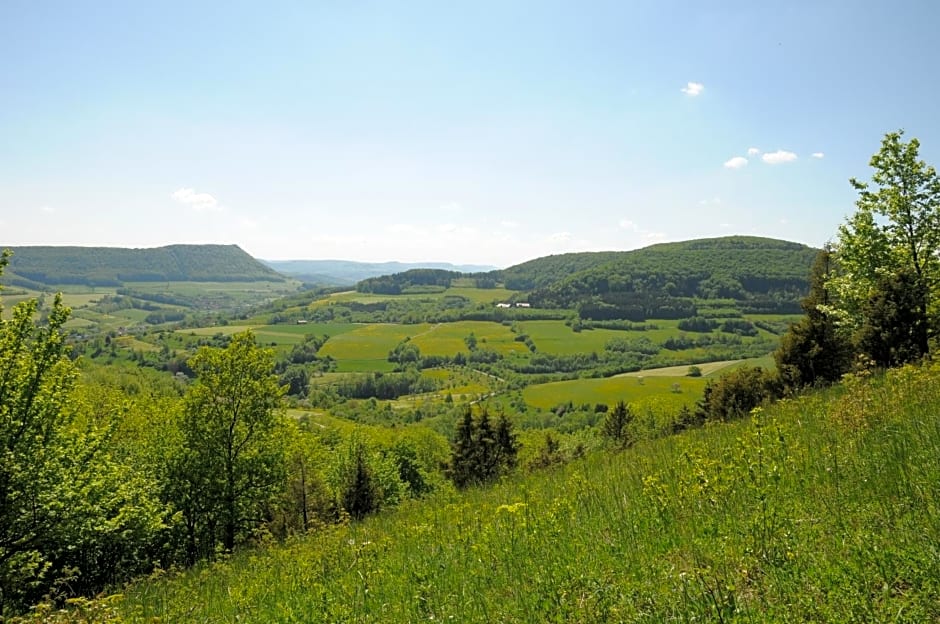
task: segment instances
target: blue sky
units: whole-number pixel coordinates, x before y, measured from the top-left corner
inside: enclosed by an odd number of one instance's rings
[[[820,246],[854,208],[848,177],[869,178],[868,162],[885,132],[902,128],[922,141],[921,158],[940,165],[938,90],[940,4],[931,0],[889,3],[835,1],[735,2],[155,2],[4,0],[0,4],[0,245],[66,244],[144,247],[187,242],[235,243],[256,257],[469,262],[503,266],[555,252],[638,248],[654,242],[734,234],[768,235]]]

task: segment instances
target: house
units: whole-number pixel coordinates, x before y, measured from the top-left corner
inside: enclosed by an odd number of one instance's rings
[[[529,308],[532,306],[527,302],[518,302],[514,305],[518,308]]]
[[[498,308],[511,308],[513,304],[502,302],[496,304],[497,309]]]

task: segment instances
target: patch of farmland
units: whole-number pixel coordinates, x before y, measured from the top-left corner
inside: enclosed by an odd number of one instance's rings
[[[614,338],[626,337],[627,332],[604,329],[597,329],[575,332],[562,321],[546,320],[518,322],[519,330],[528,335],[534,342],[539,352],[560,355],[567,355],[581,353],[602,352],[607,342]],[[630,337],[646,336],[647,332],[629,332]]]
[[[515,353],[524,354],[529,352],[523,343],[515,341],[516,334],[512,333],[508,327],[499,323],[483,321],[460,321],[458,322],[437,324],[412,337],[412,343],[416,345],[423,355],[453,356],[458,352],[467,352],[468,348],[465,340],[470,334],[474,335],[478,348],[494,350],[504,355]]]
[[[353,330],[331,337],[319,352],[320,356],[330,356],[337,360],[339,372],[367,371],[372,370],[379,371],[390,370],[394,367],[387,361],[388,353],[401,341],[426,331],[433,326],[426,324],[369,324],[356,326]]]
[[[619,377],[686,377],[690,367],[689,365],[675,366],[644,370],[625,373],[617,376]],[[695,365],[701,372],[703,376],[708,376],[743,363],[748,360],[729,360],[727,361],[721,361],[704,363]]]
[[[543,409],[549,409],[559,404],[570,401],[576,405],[603,403],[611,406],[621,400],[638,408],[651,407],[667,410],[679,410],[683,405],[692,407],[701,396],[706,381],[701,378],[677,377],[632,377],[618,376],[607,378],[570,380],[529,386],[523,390],[523,397],[527,404]]]

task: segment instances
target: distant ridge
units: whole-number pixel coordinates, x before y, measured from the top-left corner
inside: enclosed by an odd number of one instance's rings
[[[13,253],[4,282],[31,287],[61,285],[120,286],[127,282],[178,282],[182,281],[205,282],[263,281],[284,282],[284,277],[255,259],[236,245],[187,245],[182,244],[153,248],[128,248],[61,246],[36,246],[10,247]]]
[[[476,273],[492,271],[495,267],[480,265],[459,265],[437,262],[415,262],[411,263],[395,262],[370,263],[340,260],[286,260],[282,261],[262,260],[265,264],[278,272],[313,285],[326,286],[352,286],[365,279],[399,273],[415,269],[436,269],[464,273]]]
[[[629,308],[647,306],[652,299],[657,306],[672,305],[683,307],[682,298],[725,299],[751,303],[750,312],[799,312],[798,301],[807,293],[809,272],[818,250],[799,243],[769,238],[748,236],[730,236],[659,244],[631,251],[565,254],[540,258],[490,274],[510,289],[529,291],[529,301],[538,306],[563,308],[581,305],[612,309],[611,314]]]

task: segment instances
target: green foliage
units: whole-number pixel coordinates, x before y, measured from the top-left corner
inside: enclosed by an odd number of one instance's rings
[[[505,414],[501,414],[494,429],[487,408],[483,405],[477,418],[473,417],[471,408],[467,406],[459,423],[453,443],[450,463],[448,469],[449,476],[456,486],[460,488],[488,483],[516,468],[519,447],[511,423]]]
[[[869,163],[874,170],[870,184],[852,178],[851,183],[858,192],[857,211],[839,229],[839,237],[835,249],[840,270],[829,282],[838,296],[834,304],[842,323],[853,329],[859,328],[864,319],[863,311],[885,276],[908,273],[913,275],[927,294],[918,311],[924,323],[937,306],[940,283],[940,180],[935,169],[919,159],[919,142],[916,138],[903,142],[903,130],[886,134],[880,148]],[[922,340],[917,349],[925,353],[927,344]]]
[[[764,371],[761,367],[743,367],[724,374],[717,381],[709,381],[704,390],[703,396],[696,409],[697,418],[701,420],[714,421],[727,421],[743,417],[753,409],[776,395],[776,376]]]
[[[282,417],[278,411],[278,401],[283,392],[273,371],[273,353],[257,346],[250,331],[234,335],[225,350],[203,346],[189,362],[198,378],[184,396],[181,424],[183,443],[170,484],[173,499],[179,504],[185,520],[187,556],[190,561],[213,554],[218,545],[230,552],[235,544],[250,537],[278,493],[278,486],[284,481],[285,457],[277,434]]]
[[[719,326],[718,322],[714,320],[699,316],[679,320],[678,329],[686,331],[701,332],[711,332]]]
[[[621,448],[625,448],[632,445],[635,440],[635,435],[632,430],[632,426],[635,416],[630,407],[621,400],[615,406],[612,410],[608,411],[602,426],[602,434]]]
[[[640,250],[616,253],[612,256],[596,256],[598,262],[573,273],[557,271],[552,279],[530,294],[529,299],[534,305],[544,307],[571,307],[597,296],[601,304],[624,307],[626,299],[641,307],[648,318],[684,318],[695,314],[668,316],[662,313],[677,307],[678,298],[699,297],[707,298],[726,297],[764,307],[763,312],[790,312],[806,288],[806,276],[816,251],[800,244],[763,238],[735,236],[654,245]],[[530,271],[537,271],[540,260],[528,264]],[[552,260],[566,258],[555,255]],[[518,268],[506,269],[507,274]],[[656,298],[666,298],[657,304]]]
[[[112,454],[111,439],[116,423],[113,412],[93,420],[80,413],[85,406],[74,397],[75,367],[66,358],[62,327],[70,313],[57,295],[43,323],[36,326],[37,300],[18,303],[10,320],[0,318],[0,619],[23,608],[66,581],[71,591],[90,592],[148,570],[163,526],[163,508],[158,504],[152,482]],[[6,260],[6,254],[0,256],[0,272]]]
[[[810,277],[810,292],[801,304],[805,315],[799,322],[791,325],[788,331],[781,339],[780,347],[775,351],[774,356],[782,383],[791,391],[809,385],[834,383],[850,368],[851,346],[845,335],[840,332],[831,311],[831,298],[827,284],[833,272],[831,252],[827,249],[819,252]]]
[[[907,269],[899,273],[884,276],[877,281],[873,292],[863,308],[864,321],[858,333],[858,348],[876,367],[893,367],[917,360],[926,355],[928,350],[928,332],[927,319],[922,312],[926,309],[927,292],[922,279]]]

